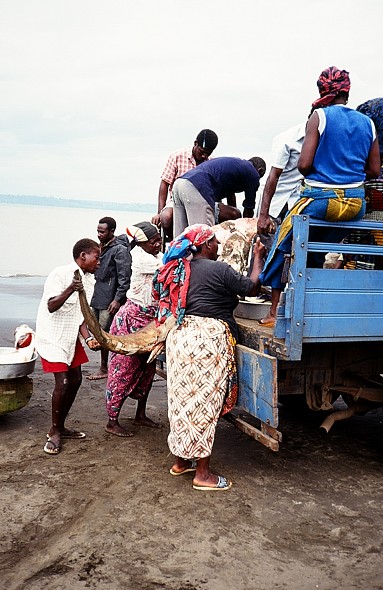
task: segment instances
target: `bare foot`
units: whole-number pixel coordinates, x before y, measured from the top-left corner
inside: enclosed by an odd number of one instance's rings
[[[110,426],[108,423],[106,427],[105,426],[105,431],[110,434],[121,437],[130,437],[134,436],[134,434],[130,432],[125,428],[117,424]]]
[[[133,423],[134,424],[139,426],[143,426],[153,428],[160,428],[160,425],[152,420],[145,416],[146,417],[140,418],[138,418],[136,417]]]
[[[262,326],[267,327],[274,327],[275,325],[275,317],[269,315],[259,320],[258,319],[258,323]]]
[[[180,458],[174,464],[170,470],[170,474],[175,476],[184,474],[185,473],[192,472],[196,470],[196,461],[194,460],[184,460]]]
[[[99,380],[107,378],[107,372],[99,371],[98,373],[85,377],[89,380]]]

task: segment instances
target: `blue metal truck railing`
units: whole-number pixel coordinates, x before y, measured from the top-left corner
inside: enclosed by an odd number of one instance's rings
[[[286,357],[290,360],[301,360],[302,346],[306,343],[318,342],[383,341],[383,270],[338,270],[318,268],[307,268],[307,252],[337,252],[347,254],[358,254],[383,256],[383,246],[363,244],[324,242],[309,242],[309,227],[342,228],[350,231],[357,230],[376,230],[383,231],[383,223],[372,221],[365,221],[330,223],[312,219],[307,215],[298,215],[293,217],[293,234],[292,259],[287,287],[284,294],[284,300],[279,307],[274,337],[285,340]]]

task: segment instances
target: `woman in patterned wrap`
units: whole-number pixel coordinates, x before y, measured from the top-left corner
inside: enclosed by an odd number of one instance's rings
[[[132,271],[130,287],[127,293],[127,301],[114,316],[110,331],[113,335],[125,335],[136,331],[145,326],[154,319],[158,303],[153,299],[152,282],[154,273],[160,267],[162,258],[160,254],[161,238],[157,227],[150,222],[144,221],[128,227],[126,231],[133,241],[132,258]],[[157,428],[157,424],[146,416],[146,404],[155,373],[155,361],[147,365],[148,354],[136,354],[128,356],[112,352],[109,363],[106,390],[106,408],[109,419],[105,429],[108,433],[123,437],[133,436],[128,430],[119,424],[118,418],[123,405],[127,397],[137,400],[137,409],[135,419],[135,424]]]
[[[237,327],[232,313],[238,303],[238,296],[254,296],[259,290],[258,275],[262,267],[264,248],[258,239],[254,247],[255,262],[250,277],[241,275],[224,262],[217,261],[218,241],[210,226],[197,224],[189,227],[171,243],[164,257],[164,264],[155,275],[154,286],[159,299],[158,322],[164,321],[171,313],[177,318],[177,326],[168,334],[166,346],[168,394],[168,409],[170,428],[168,440],[169,448],[177,458],[169,473],[176,476],[194,471],[193,488],[197,490],[228,490],[232,484],[225,477],[211,473],[209,465],[218,419],[235,405],[238,387],[236,377],[235,346]]]

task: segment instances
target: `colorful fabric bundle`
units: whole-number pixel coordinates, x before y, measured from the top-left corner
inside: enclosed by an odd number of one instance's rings
[[[184,232],[170,243],[169,247],[163,258],[164,265],[155,273],[153,281],[154,297],[159,300],[159,306],[156,320],[158,324],[163,323],[171,314],[177,319],[177,324],[181,325],[185,315],[186,302],[187,294],[190,282],[190,261],[186,258],[196,251],[198,247],[214,237],[214,233],[210,227],[204,224],[195,224],[186,228]]]

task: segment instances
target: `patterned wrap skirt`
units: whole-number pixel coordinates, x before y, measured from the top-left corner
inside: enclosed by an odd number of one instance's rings
[[[172,330],[167,337],[166,344],[168,401],[168,413],[170,425],[170,433],[168,437],[168,445],[173,454],[184,459],[203,458],[211,455],[217,423],[222,411],[225,399],[228,392],[229,370],[233,358],[231,354],[232,347],[228,346],[227,328],[225,323],[216,319],[186,315],[181,326]]]
[[[332,222],[358,220],[362,218],[365,212],[366,204],[364,197],[364,188],[337,189],[312,187],[305,184],[302,188],[301,197],[294,205],[283,221],[275,237],[273,245],[266,260],[263,270],[259,277],[261,284],[282,290],[286,285],[281,281],[284,263],[284,253],[291,253],[292,243],[292,216],[298,214],[305,213],[316,219],[326,220]],[[316,240],[315,236],[324,236],[325,241],[339,242],[347,235],[348,231],[340,229],[333,229],[325,231],[321,227],[315,234],[313,230],[310,234],[312,240]],[[324,262],[324,254],[322,262]]]
[[[155,373],[156,361],[147,365],[148,354],[123,355],[116,353],[111,353],[108,367],[108,375],[105,395],[107,412],[110,419],[117,419],[125,399],[129,396],[134,399],[141,399],[147,396],[151,388]],[[110,332],[115,335],[124,335],[132,333],[145,326],[154,319],[157,306],[143,307],[128,299],[124,306],[119,309],[113,320]]]

